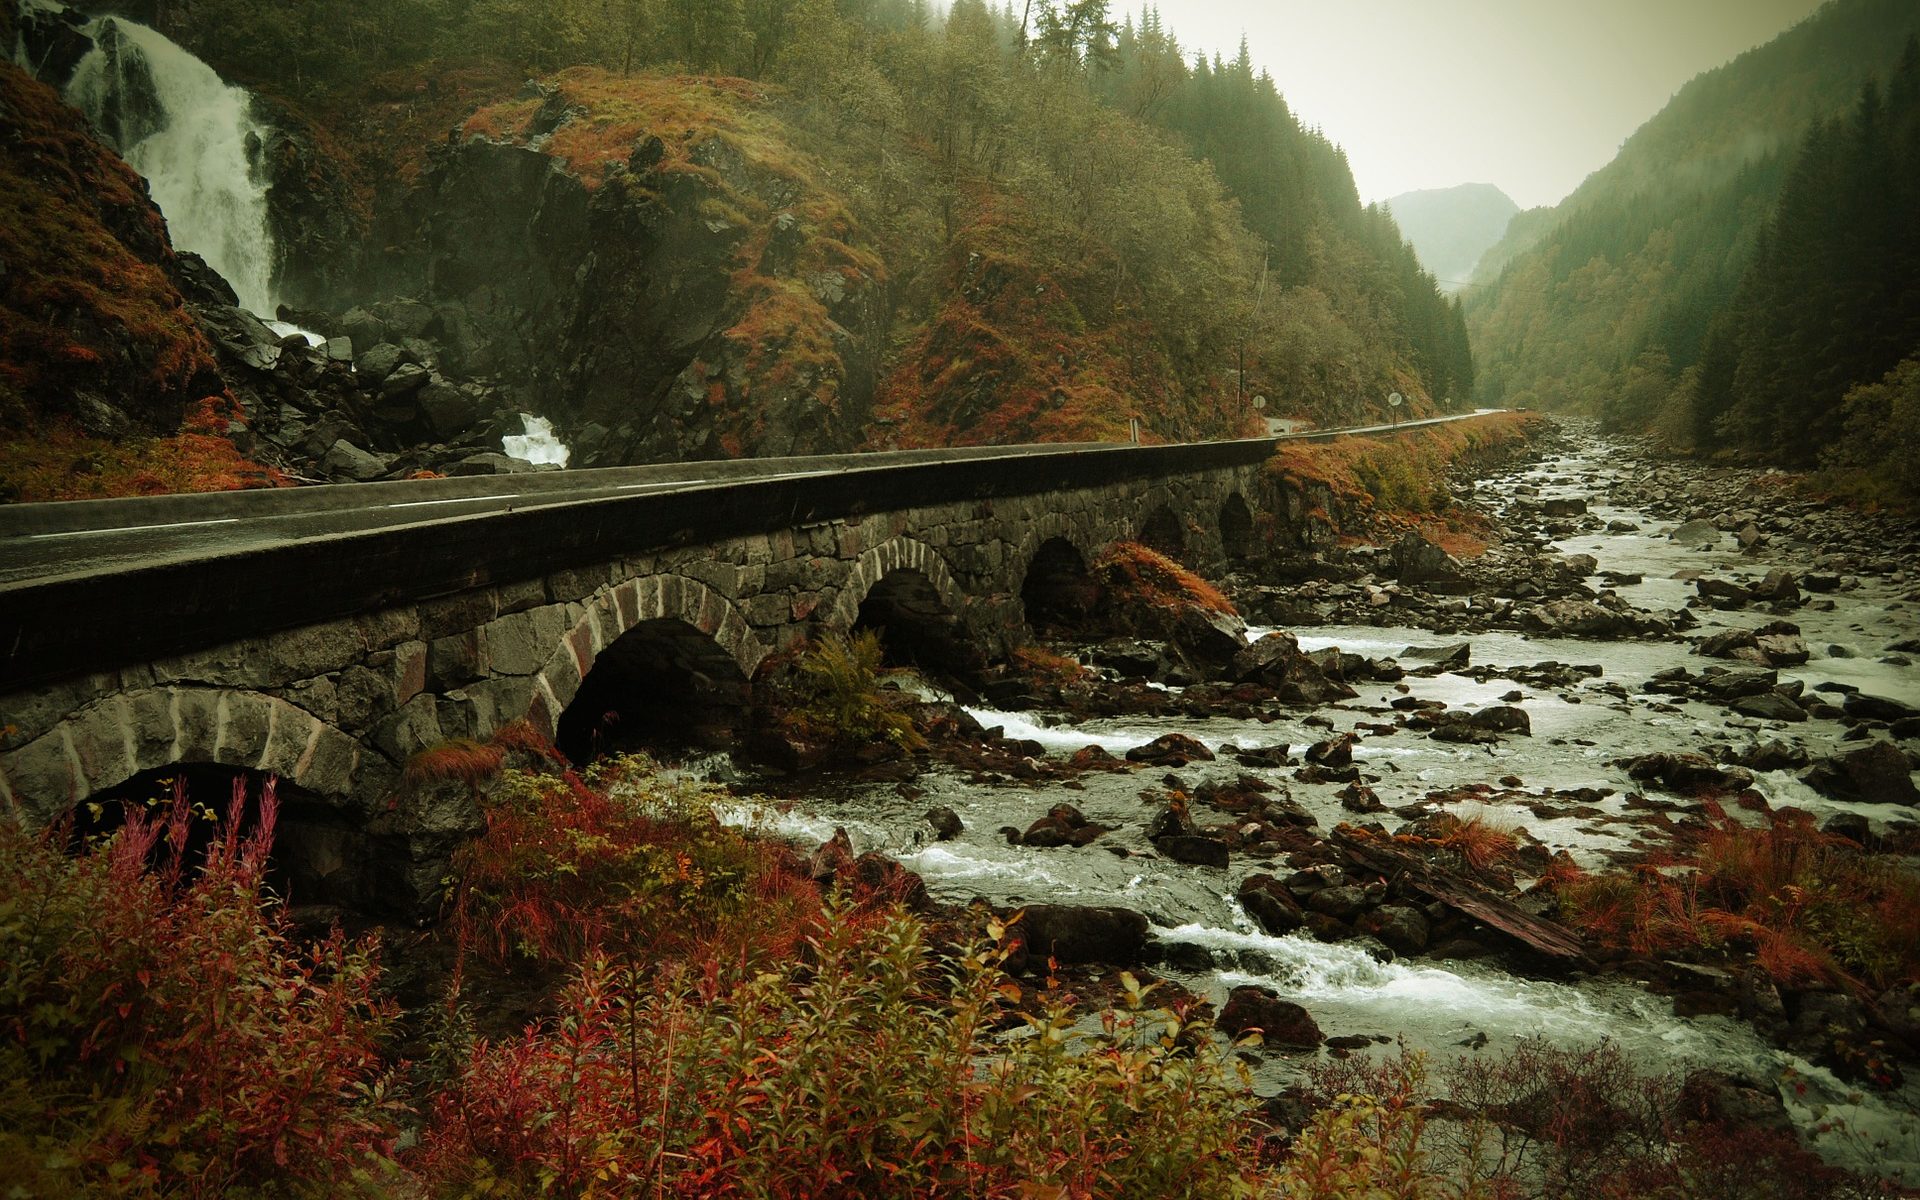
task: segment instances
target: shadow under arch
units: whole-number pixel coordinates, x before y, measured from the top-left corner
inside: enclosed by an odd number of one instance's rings
[[[1034,633],[1051,632],[1070,633],[1083,625],[1099,606],[1103,590],[1090,571],[1085,555],[1066,537],[1051,537],[1041,543],[1030,558],[1021,582],[1020,593],[1027,627]]]
[[[1183,560],[1187,551],[1186,528],[1171,505],[1163,504],[1150,511],[1140,524],[1137,540],[1147,547],[1176,560]]]
[[[664,617],[643,621],[624,631],[598,655],[556,724],[555,747],[572,762],[581,766],[608,752],[629,749],[693,746],[718,749],[730,745],[745,724],[751,703],[751,685],[735,660],[710,635],[678,618]]]
[[[1229,561],[1244,561],[1253,557],[1255,540],[1253,515],[1243,496],[1236,492],[1228,495],[1222,503],[1219,514],[1219,533],[1224,554]]]

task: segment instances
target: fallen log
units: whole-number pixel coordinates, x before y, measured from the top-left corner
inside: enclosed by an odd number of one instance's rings
[[[1587,948],[1580,938],[1565,926],[1529,913],[1478,884],[1435,865],[1376,836],[1342,825],[1333,830],[1332,840],[1349,860],[1420,892],[1493,929],[1498,930],[1546,956],[1576,963],[1588,961]]]

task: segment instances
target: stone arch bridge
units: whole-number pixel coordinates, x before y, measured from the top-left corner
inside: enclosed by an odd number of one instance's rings
[[[987,654],[1011,648],[1057,585],[1114,540],[1143,539],[1208,572],[1274,541],[1315,539],[1328,498],[1291,491],[1262,469],[1275,439],[1153,447],[1021,447],[684,465],[0,509],[0,802],[42,822],[157,772],[207,766],[279,776],[312,896],[353,904],[418,905],[434,892],[449,846],[471,831],[471,810],[402,785],[409,757],[452,738],[482,738],[523,717],[576,754],[591,743],[593,714],[624,705],[628,716],[697,730],[740,703],[763,662],[807,636],[883,625],[890,645],[932,661],[966,646]]]

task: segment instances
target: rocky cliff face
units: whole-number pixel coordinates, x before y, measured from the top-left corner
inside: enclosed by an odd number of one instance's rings
[[[738,81],[621,79],[579,69],[474,116],[432,164],[408,207],[415,230],[417,287],[438,312],[437,334],[449,369],[523,382],[538,412],[561,419],[582,465],[835,451],[853,448],[869,415],[888,317],[887,274],[843,203],[780,127],[764,96]]]
[[[188,406],[223,391],[210,345],[192,318],[180,289],[187,272],[168,244],[165,224],[137,174],[93,137],[85,119],[51,90],[9,63],[0,63],[0,122],[9,132],[0,142],[0,344],[0,424],[17,429],[62,420],[93,436],[114,439],[174,432]]]

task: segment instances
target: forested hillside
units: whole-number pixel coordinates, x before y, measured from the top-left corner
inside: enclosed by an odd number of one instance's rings
[[[923,0],[345,0],[323,24],[258,0],[155,1],[137,12],[273,102],[320,147],[373,217],[360,278],[329,282],[314,298],[341,309],[374,279],[382,294],[407,294],[448,274],[407,259],[425,221],[418,186],[442,180],[453,142],[499,141],[563,159],[602,206],[614,165],[645,192],[661,182],[696,180],[732,229],[701,265],[731,274],[709,334],[632,356],[648,415],[621,427],[607,410],[608,360],[627,351],[585,341],[597,323],[583,306],[556,327],[527,332],[527,376],[553,396],[563,419],[592,425],[615,458],[664,454],[662,422],[686,423],[692,395],[717,412],[689,453],[770,453],[819,428],[858,429],[865,445],[1124,436],[1131,416],[1158,437],[1224,436],[1258,428],[1253,396],[1270,396],[1267,415],[1302,414],[1328,422],[1384,413],[1384,395],[1399,389],[1422,408],[1471,393],[1472,371],[1460,309],[1439,294],[1386,213],[1361,206],[1342,152],[1299,122],[1245,49],[1232,61],[1188,55],[1152,11],[1130,20],[1098,0],[999,7],[959,0],[945,17]],[[694,158],[737,154],[751,181]],[[779,248],[796,221],[805,262],[789,263]],[[628,153],[653,136],[665,157],[642,165]],[[837,283],[807,265],[816,251],[832,259]],[[786,415],[763,437],[766,397]]]
[[[1755,450],[1800,466],[1812,466],[1822,454],[1834,465],[1885,468],[1886,479],[1912,494],[1920,494],[1920,220],[1920,40],[1910,39],[1889,81],[1868,83],[1850,115],[1815,125],[1793,158],[1777,205],[1731,304],[1712,325],[1698,369],[1675,399],[1685,403],[1697,445]]]
[[[1701,365],[1709,329],[1733,298],[1758,250],[1797,146],[1810,125],[1848,110],[1869,78],[1886,78],[1905,39],[1920,26],[1920,9],[1906,0],[1837,0],[1777,39],[1693,80],[1623,145],[1620,155],[1552,211],[1534,210],[1515,218],[1503,243],[1487,253],[1468,299],[1468,321],[1477,357],[1480,398],[1486,402],[1563,407],[1600,415],[1630,427],[1675,411],[1667,400]]]

